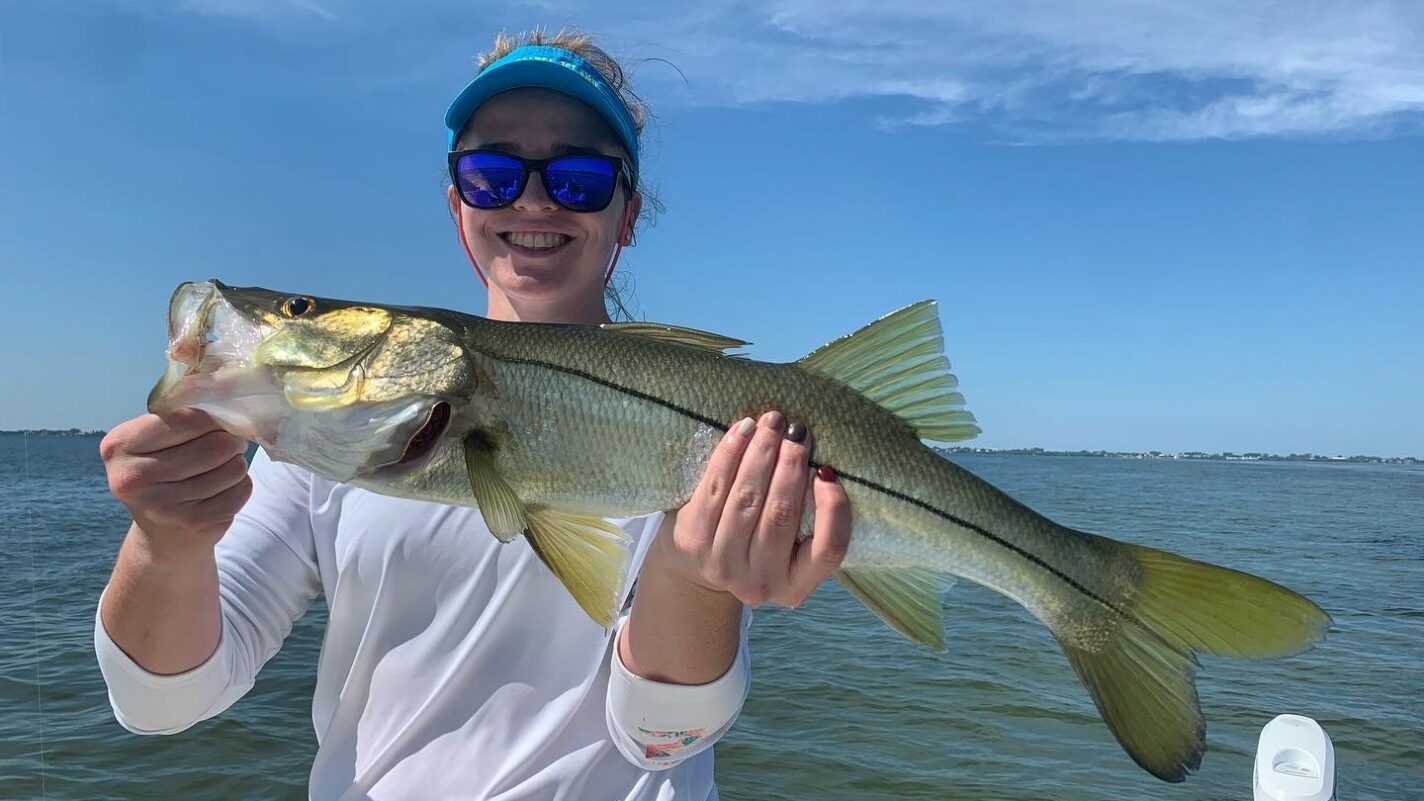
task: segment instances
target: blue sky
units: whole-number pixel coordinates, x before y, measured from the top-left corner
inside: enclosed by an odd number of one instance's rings
[[[497,30],[576,23],[633,63],[635,83],[656,111],[644,169],[668,210],[624,257],[642,316],[749,338],[759,359],[789,359],[910,301],[939,298],[950,357],[989,446],[1424,455],[1424,256],[1424,12],[1417,3],[1092,0],[1078,3],[800,0],[767,3],[386,3],[369,0],[9,0],[0,6],[0,254],[9,287],[0,297],[6,391],[0,394],[0,427],[107,427],[138,412],[162,365],[164,303],[176,282],[203,277],[315,294],[482,310],[484,293],[464,262],[443,204],[443,110]]]

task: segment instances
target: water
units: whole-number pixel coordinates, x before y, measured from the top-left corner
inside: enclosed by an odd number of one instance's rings
[[[933,655],[908,645],[835,587],[827,586],[800,611],[759,610],[753,634],[755,688],[735,729],[718,747],[718,776],[724,799],[1053,799],[1102,801],[1249,799],[1252,757],[1259,728],[1278,712],[1292,711],[1321,720],[1337,747],[1340,799],[1424,800],[1424,468],[1386,465],[1141,461],[1065,457],[961,456],[955,460],[1065,524],[1261,573],[1303,592],[1332,612],[1336,625],[1325,644],[1292,660],[1253,663],[1205,657],[1199,684],[1211,746],[1200,772],[1181,785],[1163,785],[1137,768],[1117,747],[1047,631],[1006,599],[963,581],[946,597],[949,652]],[[323,615],[319,608],[302,621],[248,696],[222,716],[172,738],[139,738],[114,724],[91,649],[93,611],[128,518],[107,493],[94,439],[29,439],[28,475],[21,437],[0,436],[0,781],[0,797],[22,799],[302,799],[314,745],[308,708]]]

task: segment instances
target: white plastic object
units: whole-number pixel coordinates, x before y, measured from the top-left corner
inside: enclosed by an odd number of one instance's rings
[[[1256,755],[1253,782],[1255,801],[1332,801],[1335,796],[1335,770],[1333,745],[1327,733],[1314,719],[1298,715],[1284,714],[1278,716],[1265,726],[1261,732]]]

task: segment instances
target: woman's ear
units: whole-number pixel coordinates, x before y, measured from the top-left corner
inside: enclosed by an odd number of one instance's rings
[[[641,193],[635,193],[626,206],[623,223],[618,238],[618,245],[629,246],[633,244],[633,230],[640,212],[643,199]]]
[[[447,201],[449,212],[457,227],[461,227],[460,210],[460,206],[461,202],[456,189],[453,184],[446,187]]]

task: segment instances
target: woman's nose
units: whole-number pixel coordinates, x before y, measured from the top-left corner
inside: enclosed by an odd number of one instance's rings
[[[523,191],[513,204],[516,209],[523,210],[541,210],[545,211],[557,209],[558,205],[550,197],[545,188],[542,174],[537,171],[531,171]]]

